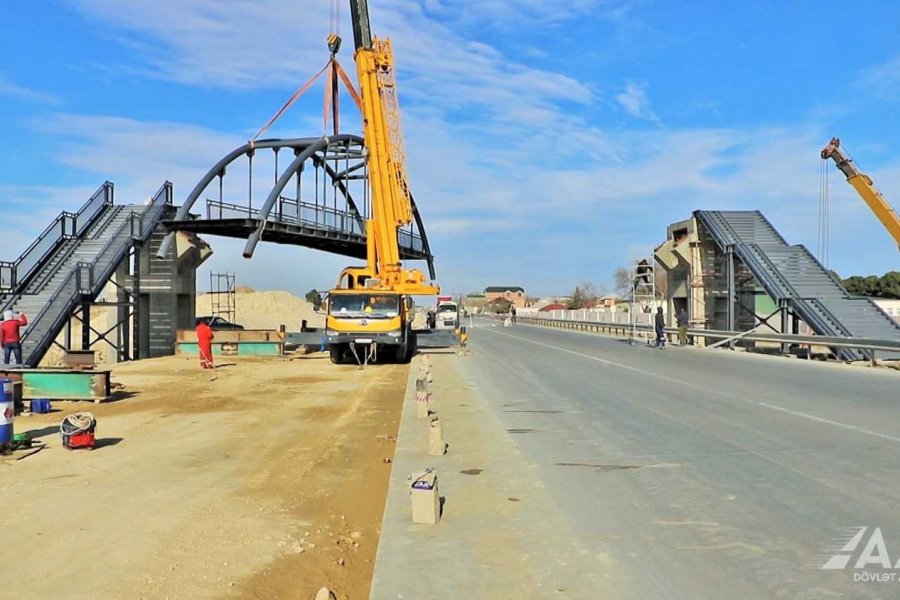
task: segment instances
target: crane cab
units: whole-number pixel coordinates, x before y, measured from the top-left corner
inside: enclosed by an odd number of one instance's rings
[[[412,328],[412,299],[408,296],[391,290],[357,289],[336,289],[330,293],[326,313],[326,338],[332,362],[339,364],[347,362],[365,364],[372,362],[409,362],[415,351],[415,343]]]

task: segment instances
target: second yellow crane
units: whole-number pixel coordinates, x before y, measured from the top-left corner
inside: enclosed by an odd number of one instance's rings
[[[890,204],[875,186],[871,178],[858,169],[851,158],[842,150],[839,138],[833,137],[820,153],[822,159],[832,159],[840,171],[845,175],[847,180],[869,207],[896,242],[900,247],[900,218]]]

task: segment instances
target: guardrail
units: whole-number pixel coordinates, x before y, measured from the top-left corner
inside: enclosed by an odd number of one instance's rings
[[[835,356],[839,356],[835,349],[854,349],[866,351],[872,355],[868,358],[873,365],[876,363],[876,352],[900,354],[900,342],[892,340],[882,340],[866,338],[813,336],[775,333],[752,333],[735,331],[700,329],[691,328],[686,331],[689,336],[715,340],[730,340],[739,338],[748,341],[778,343],[784,345],[819,346],[830,348]],[[640,324],[636,325],[617,323],[606,323],[591,321],[582,321],[551,319],[519,316],[516,320],[521,323],[600,333],[630,337],[633,331],[655,335],[654,326]],[[665,331],[667,335],[677,335],[678,328],[666,327]]]

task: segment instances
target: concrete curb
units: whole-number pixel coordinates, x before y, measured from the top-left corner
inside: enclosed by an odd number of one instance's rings
[[[429,456],[429,419],[418,419],[414,404],[418,362],[413,365],[406,392],[369,598],[380,600],[403,598],[540,598],[552,596],[565,589],[569,597],[597,597],[595,590],[611,591],[605,583],[609,570],[608,557],[595,557],[582,544],[572,522],[555,505],[543,485],[535,481],[536,466],[526,460],[480,390],[474,389],[467,373],[471,364],[454,354],[433,354],[434,383],[428,389],[434,393],[432,408],[440,418],[450,448],[445,456]],[[433,525],[412,523],[409,475],[429,466],[436,466],[443,509],[440,521]]]

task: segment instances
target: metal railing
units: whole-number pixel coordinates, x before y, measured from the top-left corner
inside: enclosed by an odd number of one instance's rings
[[[364,221],[358,216],[351,213],[283,197],[279,197],[278,201],[268,217],[267,221],[292,225],[305,226],[352,235],[365,235]],[[246,218],[259,219],[261,215],[261,210],[217,200],[207,199],[207,219]]]
[[[335,232],[347,235],[365,236],[365,222],[360,215],[297,200],[281,196],[266,220],[271,222],[308,227],[322,231]],[[260,209],[224,202],[219,200],[207,199],[206,218],[211,220],[232,218],[241,219],[249,218],[259,219],[261,214]],[[417,252],[424,252],[424,243],[420,235],[406,230],[398,230],[398,244],[402,247]]]
[[[26,352],[25,363],[34,366],[38,363],[68,319],[76,305],[84,299],[96,297],[133,245],[147,240],[162,217],[167,207],[171,205],[173,196],[171,183],[166,182],[155,195],[151,203],[140,213],[132,213],[123,221],[100,251],[90,263],[79,262],[31,322],[23,338],[23,348]]]
[[[62,212],[14,262],[0,262],[0,293],[15,293],[23,288],[30,279],[63,242],[74,237],[80,237],[95,221],[105,208],[113,203],[113,184],[107,181],[76,213]]]
[[[852,337],[841,337],[771,333],[752,333],[733,331],[689,328],[686,333],[690,336],[716,340],[726,340],[736,338],[753,342],[768,342],[786,345],[815,346],[830,348],[835,356],[840,357],[836,349],[853,349],[865,351],[868,359],[874,364],[876,360],[876,352],[900,353],[900,341]],[[582,321],[518,316],[516,321],[520,323],[626,336],[631,336],[632,325],[620,323],[607,323],[592,321]],[[653,325],[635,325],[636,330],[650,334],[654,333]],[[668,335],[677,335],[678,328],[667,327],[664,332]]]
[[[114,202],[114,187],[112,183],[107,181],[101,187],[79,210],[75,215],[74,220],[75,235],[79,237],[83,235],[93,224],[96,218],[103,212],[106,207],[111,206]]]

